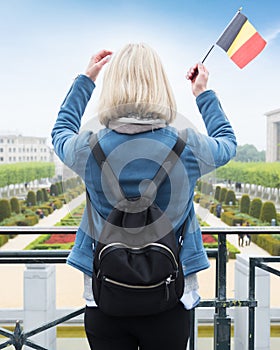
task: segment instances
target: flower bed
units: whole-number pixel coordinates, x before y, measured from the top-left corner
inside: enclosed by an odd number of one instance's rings
[[[75,239],[76,234],[51,234],[49,238],[45,241],[42,243],[47,244],[60,244],[73,243]]]
[[[202,235],[203,241],[204,244],[208,244],[217,243],[217,240],[213,235],[209,234],[204,234]]]

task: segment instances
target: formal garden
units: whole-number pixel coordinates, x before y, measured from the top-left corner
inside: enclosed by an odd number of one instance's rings
[[[226,165],[216,170],[215,176],[222,180],[217,183],[226,183],[226,186],[213,183],[211,179],[198,181],[195,192],[194,201],[218,217],[229,226],[277,226],[280,222],[280,215],[276,209],[275,203],[279,203],[280,163],[264,163],[258,162],[244,163],[232,161]],[[0,226],[34,226],[40,218],[51,214],[53,210],[61,208],[63,204],[69,201],[84,192],[84,185],[78,177],[63,182],[53,183],[49,189],[43,188],[36,191],[28,191],[25,200],[20,200],[15,197],[0,200]],[[17,165],[12,169],[6,167],[0,168],[1,173],[5,178],[13,169],[14,175],[9,175],[9,184],[28,179],[29,181],[52,174],[53,168],[46,164],[26,167],[24,178]],[[73,245],[74,235],[44,235],[27,248],[34,249],[70,249]],[[253,234],[251,240],[273,255],[280,255],[280,235],[269,235]],[[84,208],[84,203],[60,221],[57,225],[78,227]],[[216,248],[218,243],[216,235],[203,234],[204,245],[208,248]],[[229,253],[234,257],[238,250],[228,243]],[[5,243],[8,237],[0,235],[0,245]],[[208,225],[199,219],[201,226]]]
[[[26,198],[20,200],[16,197],[12,197],[9,199],[0,199],[0,226],[33,226],[37,224],[40,219],[53,213],[54,210],[59,209],[65,204],[84,192],[84,186],[80,178],[76,177],[74,178],[70,178],[64,182],[60,181],[54,183],[48,188],[43,188],[36,191],[28,191]],[[0,246],[6,243],[9,238],[13,238],[15,236],[0,235]]]

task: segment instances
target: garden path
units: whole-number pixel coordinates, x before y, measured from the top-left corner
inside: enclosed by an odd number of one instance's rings
[[[38,224],[32,226],[32,228],[41,227],[52,227],[64,217],[68,214],[85,200],[85,194],[81,194],[81,195],[77,197],[70,202],[66,204],[64,204],[62,208],[56,210],[51,214],[39,220]],[[30,243],[40,236],[40,234],[22,235],[20,234],[14,238],[10,240],[0,248],[0,250],[22,250]]]
[[[227,235],[227,240],[232,244],[239,249],[242,254],[245,254],[249,256],[270,256],[270,254],[252,242],[249,246],[239,247],[238,244],[238,235],[236,234],[229,234],[231,235]],[[220,227],[228,227],[228,225],[218,218],[207,209],[200,206],[196,203],[194,203],[196,213],[199,215],[201,219],[211,226],[219,228]]]

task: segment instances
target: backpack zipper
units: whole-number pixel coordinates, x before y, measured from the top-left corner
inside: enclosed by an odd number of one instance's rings
[[[168,302],[170,296],[169,287],[170,283],[174,282],[175,280],[171,274],[169,277],[168,277],[164,280],[158,283],[146,286],[138,285],[131,285],[124,283],[116,281],[105,276],[102,277],[103,281],[119,286],[131,289],[140,289],[144,290],[147,289],[151,289],[156,288],[162,285],[165,285],[165,291],[166,299]]]
[[[150,285],[145,286],[141,285],[132,285],[117,281],[112,279],[105,276],[103,276],[103,280],[110,283],[120,286],[128,288],[139,289],[150,289],[158,287],[164,284],[165,284],[168,286],[171,282],[175,281],[173,277],[172,279],[172,275],[170,275],[164,280],[160,282]]]
[[[140,250],[150,246],[160,247],[161,248],[168,252],[171,256],[176,268],[178,268],[178,263],[176,259],[174,254],[171,249],[164,245],[159,243],[149,243],[145,245],[138,247],[131,247],[123,243],[117,242],[106,245],[101,251],[100,250],[98,257],[99,261],[101,261],[101,257],[104,252],[106,252],[106,250],[111,248],[112,247],[117,247],[118,246],[126,248],[133,250]]]

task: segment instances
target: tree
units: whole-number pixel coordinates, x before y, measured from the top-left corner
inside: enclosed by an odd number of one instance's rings
[[[264,162],[265,160],[265,151],[258,151],[256,147],[254,145],[246,144],[242,146],[237,146],[237,150],[236,154],[235,161],[246,162]]]

